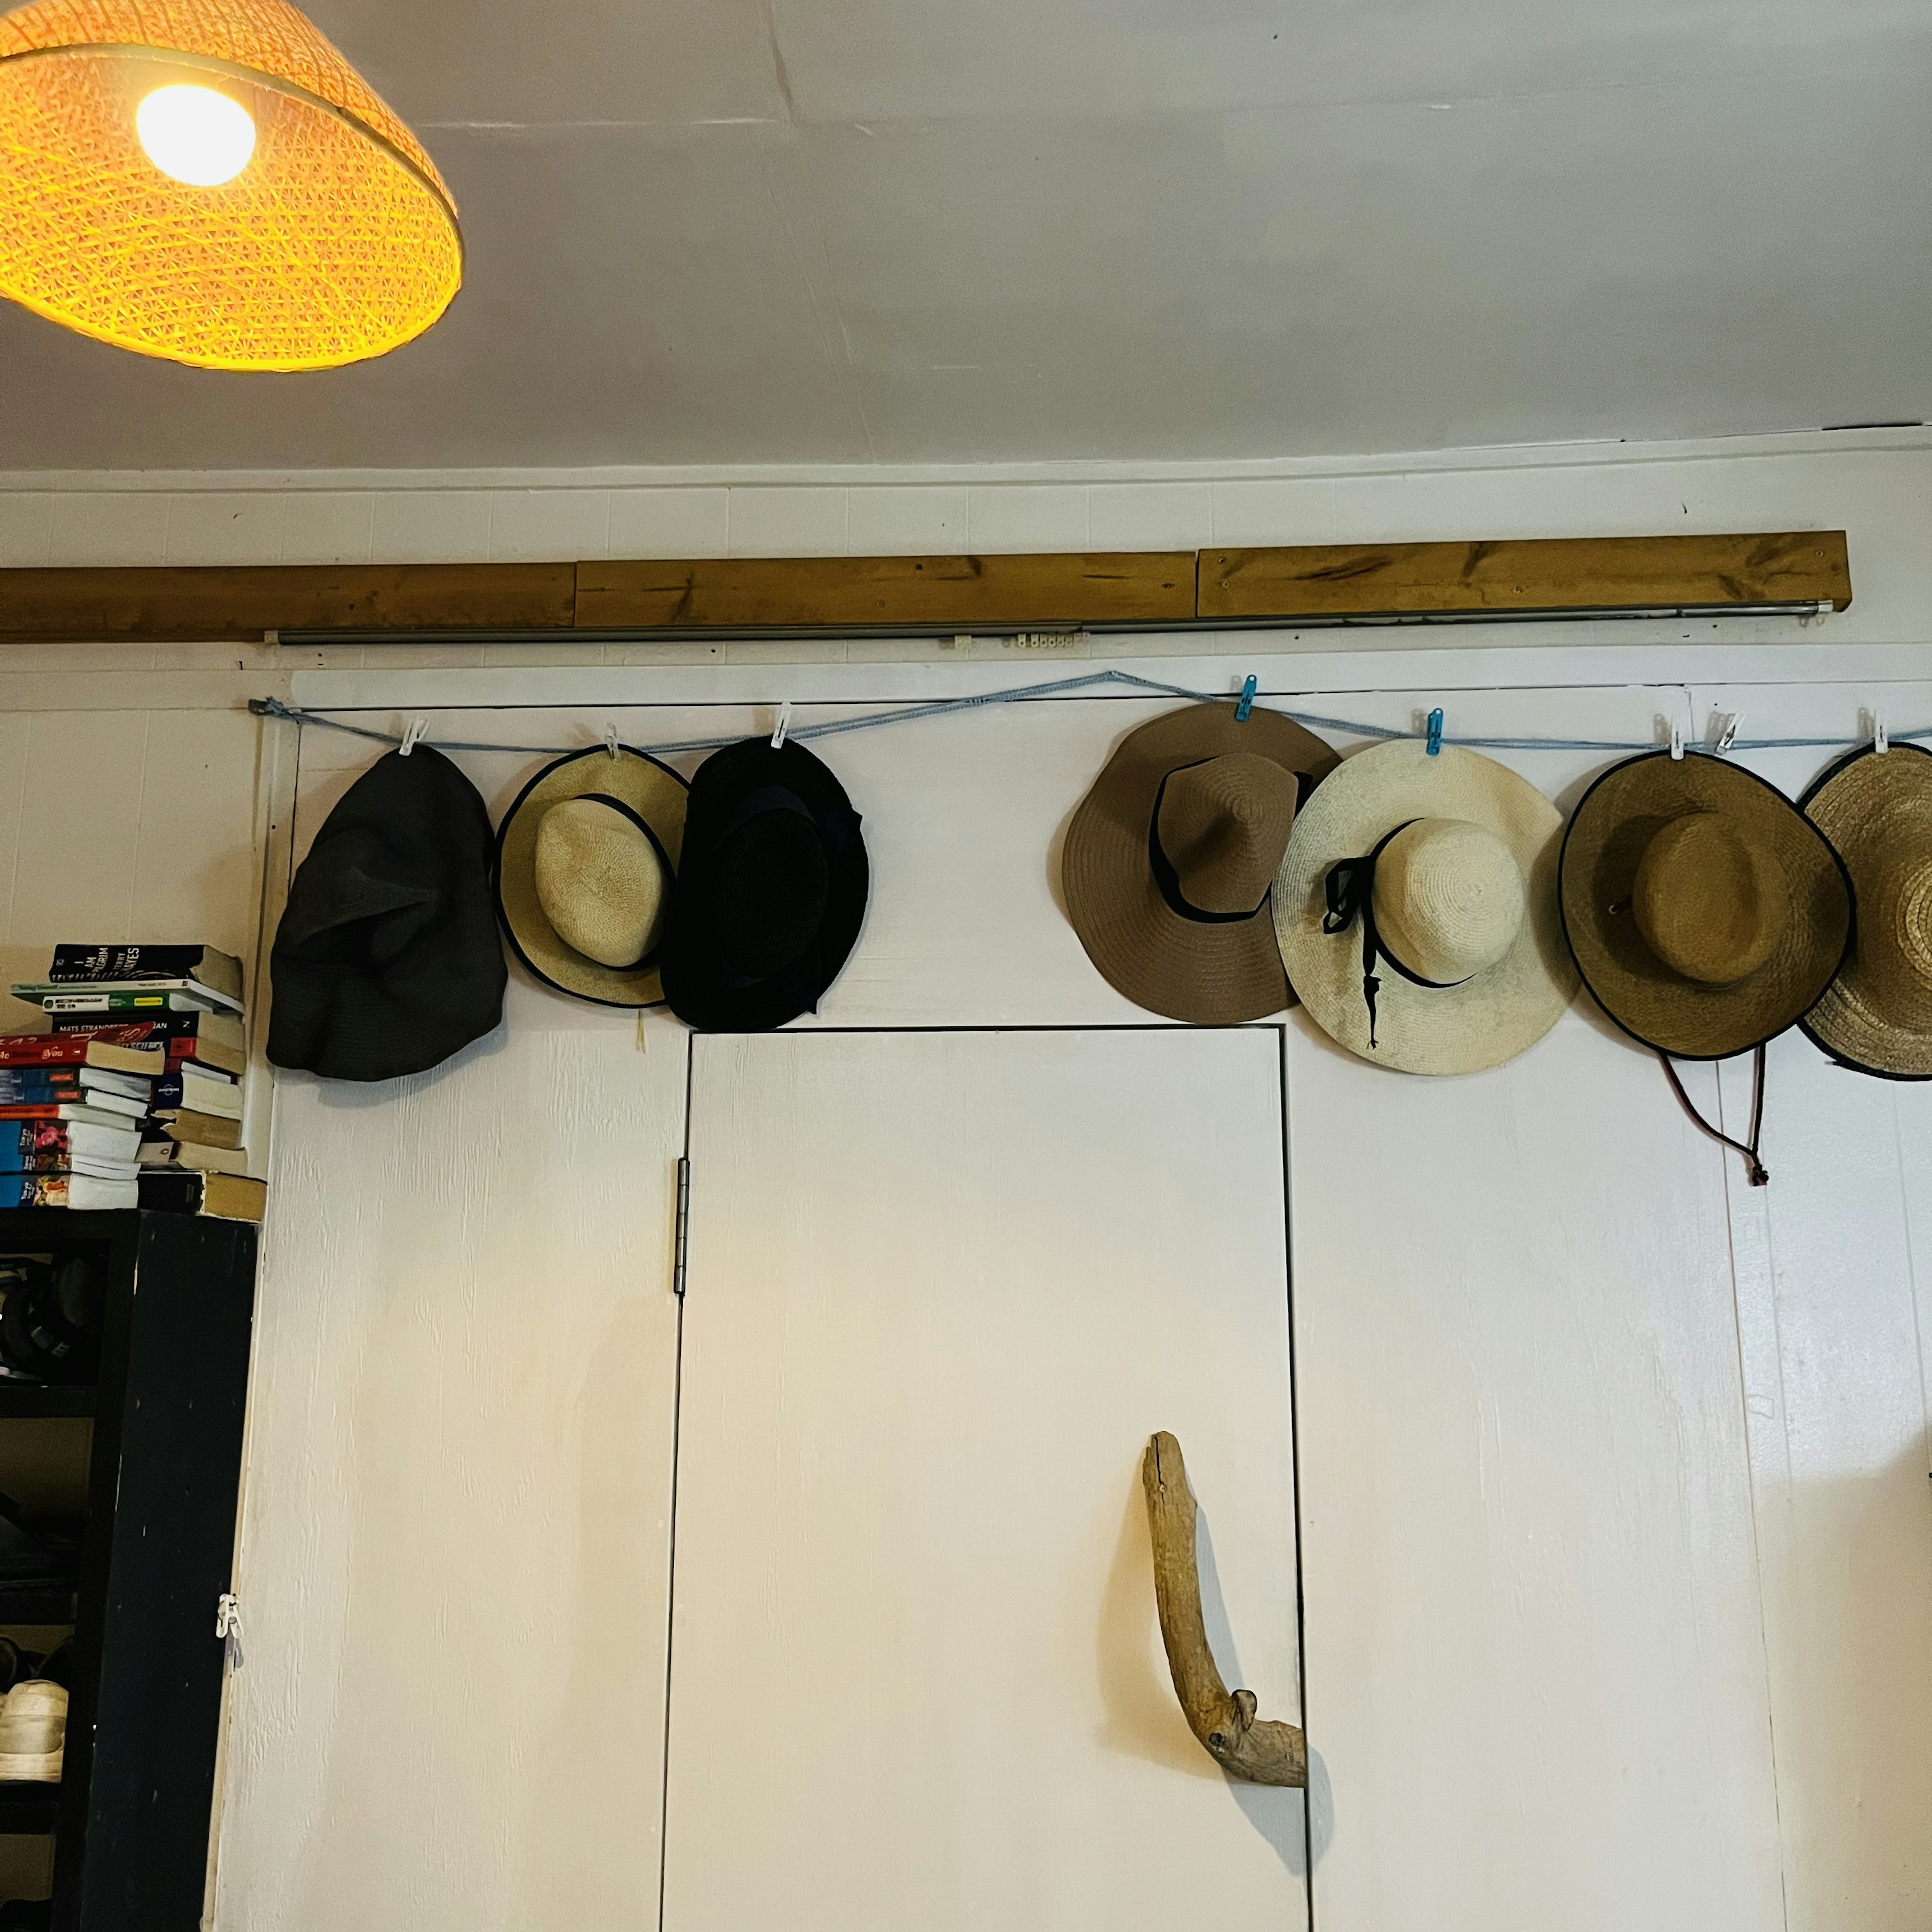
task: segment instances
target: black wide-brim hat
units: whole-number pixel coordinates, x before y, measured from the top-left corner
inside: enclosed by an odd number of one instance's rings
[[[266,1056],[272,1064],[349,1081],[377,1081],[430,1070],[500,1024],[508,974],[497,928],[492,876],[494,840],[484,802],[460,769],[428,746],[417,744],[408,756],[392,752],[361,776],[327,818],[296,875],[270,958],[273,1001]]]
[[[660,964],[664,993],[674,1013],[693,1028],[721,1031],[769,1030],[812,1010],[842,969],[863,926],[870,872],[858,815],[836,776],[804,746],[790,740],[777,748],[760,736],[712,753],[692,780],[677,884]]]

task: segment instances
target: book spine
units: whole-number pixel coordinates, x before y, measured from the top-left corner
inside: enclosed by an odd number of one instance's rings
[[[20,1124],[16,1129],[0,1126],[0,1174],[60,1172],[68,1167],[71,1156],[70,1136],[65,1126],[57,1123],[27,1122]]]
[[[79,1066],[86,1063],[88,1035],[52,1034],[0,1036],[0,1067],[19,1067],[50,1065]],[[131,1040],[115,1043],[142,1044],[145,1041]],[[116,1028],[116,1032],[134,1029]]]
[[[80,1100],[82,1090],[75,1075],[64,1069],[41,1070],[0,1070],[0,1104],[28,1104],[56,1100]]]
[[[0,1210],[20,1208],[66,1208],[69,1203],[68,1178],[64,1174],[0,1174]]]
[[[206,949],[200,945],[63,945],[56,946],[47,977],[49,983],[82,983],[91,981],[183,978],[194,976],[206,958]]]
[[[116,1042],[122,1044],[166,1044],[170,1054],[192,1058],[199,1036],[200,1022],[212,1016],[199,1010],[191,1012],[152,1012],[134,1023],[104,1021],[98,1014],[52,1013],[52,1034],[61,1036],[144,1029],[142,1039]]]
[[[103,990],[47,994],[39,1001],[44,1010],[54,1014],[165,1014],[182,1010],[212,1010],[221,1003],[212,995],[205,1000],[196,993],[172,989],[148,992],[129,989]]]
[[[171,1168],[142,1172],[138,1177],[141,1206],[145,1209],[192,1214],[201,1211],[207,1190],[208,1177],[197,1172]]]
[[[0,1187],[3,1187],[13,1177],[24,1174],[45,1174],[68,1171],[73,1158],[65,1148],[16,1150],[0,1147]]]

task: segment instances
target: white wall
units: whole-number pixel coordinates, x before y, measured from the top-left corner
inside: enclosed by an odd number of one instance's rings
[[[1932,1527],[1925,1521],[1926,1388],[1914,1316],[1928,1297],[1910,1249],[1932,1120],[1912,1090],[1835,1073],[1796,1038],[1773,1056],[1770,1197],[1755,1197],[1677,1113],[1658,1072],[1584,1003],[1516,1066],[1462,1082],[1407,1082],[1350,1061],[1298,1020],[1289,1057],[1309,1723],[1318,1766],[1316,1911],[1343,1927],[1676,1924],[1916,1927],[1932,1900],[1932,1702],[1917,1664],[1932,1635]],[[621,1124],[640,1078],[627,1027],[518,983],[507,1037],[381,1100],[284,1084],[268,1273],[292,1312],[265,1311],[263,1390],[244,1576],[261,1640],[237,1708],[247,1756],[230,1800],[222,1923],[304,1931],[342,1923],[548,1928],[620,1922],[655,1870],[656,1815],[639,1765],[658,1741],[669,1461],[635,1460],[668,1430],[674,1372],[663,1174],[680,1130],[674,1027],[653,1025],[646,1068],[673,1052],[656,1124]],[[1162,702],[1100,695],[846,737],[826,748],[867,818],[877,880],[866,941],[815,1024],[1145,1023],[1090,974],[1052,892],[1056,834],[1115,736]],[[1458,730],[1642,740],[1720,699],[1784,729],[1855,731],[1862,709],[1932,720],[1932,682],[1702,690],[1627,681],[1648,652],[1571,659],[1578,688],[1474,689],[1466,652],[1303,660],[1302,703],[1396,725],[1446,693]],[[297,679],[297,699],[327,706],[436,706],[432,735],[542,745],[592,742],[608,719],[641,743],[769,725],[770,671],[698,673],[323,674]],[[581,1672],[638,1713],[620,1784],[583,1728],[584,1754],[536,1760],[504,1734],[556,1738],[566,1688]],[[798,700],[921,697],[1014,682],[1010,667],[785,672]],[[641,1262],[620,1291],[638,1347],[622,1413],[597,1406],[601,1328],[569,1313],[613,1256]],[[552,1321],[531,1334],[532,1249],[505,1226],[548,1227],[559,1168],[574,1200],[613,1217],[603,1238],[572,1220],[568,1294],[544,1283]],[[567,1817],[632,1793],[630,1833],[578,1836],[575,1918],[532,1896],[524,1874],[549,1858],[560,1790]],[[396,1851],[371,1864],[357,1812],[320,1803],[314,1766],[349,1736]],[[310,826],[367,755],[351,740],[304,734],[301,826]],[[506,1353],[536,1384],[582,1394],[507,1443],[494,1388]],[[1587,753],[1506,754],[1566,805],[1604,760]],[[636,1507],[614,1526],[579,1478],[586,1462],[634,1471]],[[529,1130],[533,1097],[567,1038],[571,1094],[553,1131]],[[496,810],[539,759],[464,754]],[[1138,662],[1136,668],[1226,688],[1244,659]],[[558,1552],[592,1548],[640,1580],[616,1618],[604,1580]],[[1766,1211],[1809,1264],[1771,1270],[1754,1260]],[[418,1371],[402,1376],[372,1338],[400,1310]],[[338,1667],[344,1641],[386,1660],[363,1678]],[[413,1877],[425,1857],[461,1880],[428,1894]],[[397,1724],[433,1755],[373,1750]],[[529,1640],[548,1615],[577,1636],[549,1650]],[[356,1597],[372,1576],[380,1607],[358,1637]]]
[[[1932,1526],[1926,1520],[1928,1112],[1917,1090],[1838,1075],[1795,1039],[1773,1053],[1768,1192],[1755,1196],[1676,1117],[1655,1073],[1582,1004],[1520,1068],[1466,1083],[1408,1082],[1341,1060],[1299,1022],[1292,1048],[1310,1724],[1327,1818],[1313,1886],[1324,1924],[1371,1927],[1727,1923],[1918,1932],[1932,1912],[1932,1725],[1922,1662],[1932,1637]],[[518,981],[506,1032],[435,1074],[370,1093],[284,1081],[261,1304],[241,1574],[252,1640],[234,1700],[218,1924],[242,1932],[594,1932],[653,1922],[673,1346],[664,1178],[682,1132],[680,1031],[574,1006]],[[340,511],[351,555],[488,555],[528,518],[556,532],[523,554],[599,554],[570,533],[604,528],[611,552],[943,548],[950,514],[982,548],[1789,526],[1850,529],[1857,602],[1824,626],[1543,626],[1394,635],[1133,640],[1105,649],[1211,689],[1298,645],[1264,686],[1329,693],[1316,708],[1400,724],[1442,698],[1453,722],[1626,736],[1743,706],[1752,732],[1844,732],[1881,697],[1895,729],[1932,718],[1932,453],[1786,446],[1415,471],[1030,480],[574,482],[562,496],[377,487],[300,494],[63,488],[0,496],[0,546],[10,561],[269,560]],[[0,728],[13,751],[9,942],[245,931],[244,851],[286,877],[294,734],[235,713],[256,690],[400,716],[436,706],[436,731],[536,745],[589,742],[610,718],[637,740],[756,727],[779,698],[868,704],[1056,675],[992,646],[984,664],[920,647],[413,646],[289,653],[225,646],[0,652]],[[1140,1019],[1090,972],[1053,897],[1057,831],[1114,736],[1149,704],[1103,698],[838,740],[826,751],[866,814],[878,878],[871,926],[826,1016],[851,1024]],[[349,739],[302,736],[298,847],[369,754]],[[466,760],[497,810],[536,757]],[[1523,764],[1567,804],[1594,761]],[[49,802],[76,766],[112,770],[71,807]],[[376,542],[378,500],[391,500],[418,548]],[[1794,791],[1821,760],[1764,765]],[[172,862],[191,896],[146,895]]]

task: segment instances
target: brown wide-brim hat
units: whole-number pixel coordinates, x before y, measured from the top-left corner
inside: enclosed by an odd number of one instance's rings
[[[1061,880],[1070,919],[1096,969],[1123,995],[1144,1009],[1194,1024],[1232,1024],[1265,1017],[1285,1008],[1293,1000],[1265,900],[1250,918],[1203,924],[1180,916],[1168,904],[1150,862],[1150,832],[1156,800],[1168,774],[1213,758],[1243,754],[1264,758],[1296,776],[1303,798],[1340,762],[1330,746],[1281,715],[1257,708],[1238,723],[1234,705],[1196,704],[1161,715],[1122,739],[1075,814],[1064,842]]]
[[[546,812],[562,802],[597,794],[615,800],[644,822],[674,878],[682,849],[688,786],[682,776],[648,754],[620,746],[615,758],[600,745],[560,758],[538,772],[519,795],[503,820],[497,838],[496,882],[500,916],[514,951],[534,976],[559,990],[593,1003],[630,1009],[663,1004],[664,994],[656,960],[641,969],[611,968],[577,950],[562,939],[545,913],[538,892],[536,860],[538,831]]]
[[[1851,938],[1852,898],[1847,876],[1829,843],[1788,798],[1756,775],[1714,755],[1692,752],[1676,759],[1663,748],[1619,764],[1596,781],[1577,806],[1564,842],[1559,896],[1565,932],[1585,983],[1608,1017],[1641,1044],[1681,1058],[1713,1060],[1750,1050],[1789,1029],[1815,1004],[1836,974]],[[1696,813],[1714,813],[1738,839],[1774,866],[1784,880],[1789,914],[1768,954],[1755,969],[1728,985],[1702,982],[1675,971],[1654,954],[1640,931],[1633,907],[1639,866],[1658,833],[1674,821]]]
[[[1802,1023],[1804,1031],[1822,1049],[1846,1066],[1882,1077],[1910,1080],[1932,1078],[1932,754],[1915,745],[1894,742],[1882,754],[1868,746],[1835,763],[1801,800],[1802,808],[1833,846],[1850,876],[1858,910],[1853,946],[1829,986]]]

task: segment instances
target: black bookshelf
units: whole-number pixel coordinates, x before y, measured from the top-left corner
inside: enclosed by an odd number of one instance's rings
[[[10,1423],[76,1418],[74,1454],[84,1460],[87,1511],[78,1591],[0,1587],[0,1628],[72,1625],[75,1644],[63,1780],[58,1786],[0,1784],[0,1834],[54,1836],[54,1932],[195,1932],[201,1921],[216,1768],[225,1652],[215,1634],[218,1599],[230,1588],[253,1310],[256,1229],[252,1224],[160,1214],[0,1210],[0,1255],[64,1256],[86,1249],[106,1262],[110,1282],[98,1381],[92,1388],[44,1388],[0,1382],[0,1492],[7,1490]]]

